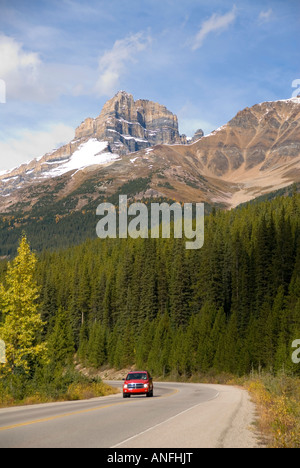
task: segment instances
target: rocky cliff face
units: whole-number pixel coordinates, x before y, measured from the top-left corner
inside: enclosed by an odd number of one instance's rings
[[[188,147],[181,147],[177,149],[183,160],[193,155],[197,170],[203,176],[224,186],[223,194],[212,195],[212,201],[228,203],[232,207],[261,195],[287,186],[300,180],[300,97],[290,98],[290,99],[271,102],[264,102],[242,110],[225,125],[208,135],[203,137]]]
[[[300,181],[300,98],[261,103],[241,111],[227,123],[205,137],[200,129],[189,144],[179,144],[186,141],[178,132],[177,118],[163,106],[144,100],[135,101],[131,95],[121,92],[105,104],[99,117],[86,119],[77,129],[74,140],[56,151],[6,174],[0,177],[0,213],[12,213],[18,210],[30,212],[32,208],[39,206],[43,197],[53,202],[65,200],[65,209],[82,209],[99,200],[109,199],[118,193],[126,193],[135,199],[160,197],[185,202],[199,202],[216,203],[228,207],[232,207],[261,195],[287,186]]]
[[[75,138],[79,139],[93,136],[100,140],[108,141],[110,152],[122,155],[138,151],[159,144],[187,143],[186,136],[179,136],[177,117],[164,106],[148,100],[140,100],[134,101],[133,96],[121,90],[110,100],[105,104],[100,115],[95,119],[88,118],[76,129]]]
[[[16,189],[47,178],[60,175],[72,170],[79,170],[91,166],[110,163],[127,154],[149,148],[159,144],[188,144],[186,136],[179,134],[177,117],[164,106],[148,100],[134,100],[133,96],[121,90],[113,98],[106,102],[98,118],[86,118],[75,131],[75,137],[73,141],[43,156],[4,174],[0,175],[0,195],[8,197]]]
[[[207,174],[232,180],[237,180],[252,175],[256,171],[257,175],[262,174],[271,169],[274,170],[278,169],[278,165],[295,162],[300,155],[300,98],[292,98],[285,100],[270,102],[264,102],[242,110],[226,125],[209,135],[201,139],[196,145],[199,161]]]
[[[202,129],[198,129],[195,133],[193,138],[191,140],[192,143],[197,141],[204,136],[204,133]]]

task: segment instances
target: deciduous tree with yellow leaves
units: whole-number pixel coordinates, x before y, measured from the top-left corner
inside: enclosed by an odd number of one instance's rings
[[[0,338],[5,342],[6,362],[0,366],[0,373],[5,374],[14,373],[18,371],[28,373],[33,362],[38,359],[46,359],[46,342],[40,343],[38,339],[43,327],[43,323],[39,311],[39,289],[35,277],[35,272],[37,260],[35,254],[31,251],[26,236],[23,236],[20,242],[17,257],[11,262],[9,262],[5,280],[5,284],[0,284],[0,309],[3,320],[0,326]]]

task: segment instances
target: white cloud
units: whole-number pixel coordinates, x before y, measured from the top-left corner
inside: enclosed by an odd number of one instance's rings
[[[19,43],[12,38],[3,34],[0,34],[0,78],[6,82],[7,90],[11,95],[18,96],[21,90],[23,92],[36,85],[38,72],[41,62],[37,53],[25,51],[22,44]]]
[[[273,11],[271,7],[270,9],[269,9],[265,11],[261,11],[258,18],[259,22],[262,23],[268,22],[272,19],[273,13]]]
[[[224,15],[220,15],[215,13],[208,19],[203,22],[200,29],[195,37],[193,41],[192,50],[197,50],[202,46],[205,39],[210,33],[223,31],[229,27],[234,21],[236,17],[236,7],[234,6],[232,10]]]
[[[7,77],[19,70],[20,71],[33,72],[39,64],[40,62],[38,54],[31,52],[25,52],[23,49],[22,44],[18,43],[12,38],[1,34],[0,37],[0,55],[1,59],[0,64],[0,75],[3,79]]]
[[[24,50],[24,46],[13,38],[0,33],[0,79],[4,81],[6,85],[6,101],[14,100],[23,101],[31,101],[43,103],[52,101],[63,95],[79,96],[89,93],[88,89],[92,89],[97,76],[96,71],[81,64],[49,63],[43,62],[40,58],[38,53]],[[34,31],[38,36],[38,32]]]
[[[99,60],[99,77],[95,87],[95,91],[99,97],[102,96],[110,96],[117,91],[122,75],[127,71],[129,63],[135,62],[137,54],[146,49],[149,45],[151,41],[150,37],[146,36],[142,33],[137,33],[115,42],[111,50],[106,51]]]
[[[44,62],[36,52],[25,50],[23,44],[10,37],[0,33],[0,78],[6,83],[6,100],[31,101],[42,103],[51,102],[63,95],[75,96],[96,94],[97,97],[110,96],[117,91],[122,78],[137,60],[139,54],[149,46],[151,39],[147,34],[141,32],[130,35],[120,40],[116,40],[112,48],[108,50],[99,58],[98,67],[93,68],[80,63],[76,64]],[[44,35],[44,29],[33,31],[32,35]],[[47,30],[48,35],[53,32]]]
[[[15,138],[11,138],[5,141],[0,141],[0,171],[11,169],[31,160],[41,157],[48,152],[49,152],[72,140],[74,136],[74,129],[71,127],[61,123],[59,123],[39,131],[24,130]]]

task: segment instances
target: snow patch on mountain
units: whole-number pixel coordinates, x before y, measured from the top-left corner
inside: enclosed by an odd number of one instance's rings
[[[65,162],[57,167],[43,173],[43,177],[57,177],[69,172],[76,170],[80,170],[90,166],[96,165],[100,165],[108,163],[116,160],[121,158],[118,154],[114,154],[106,150],[108,149],[108,142],[104,141],[99,141],[94,138],[92,138],[78,147],[78,148],[72,155],[67,162]],[[43,163],[46,165],[50,165],[53,163],[50,161]]]

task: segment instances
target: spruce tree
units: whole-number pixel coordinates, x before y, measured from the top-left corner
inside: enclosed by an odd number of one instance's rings
[[[52,332],[48,339],[48,354],[50,361],[56,364],[58,363],[62,366],[69,364],[73,362],[74,353],[75,349],[71,325],[68,312],[67,312],[61,308],[57,312],[54,327]]]

